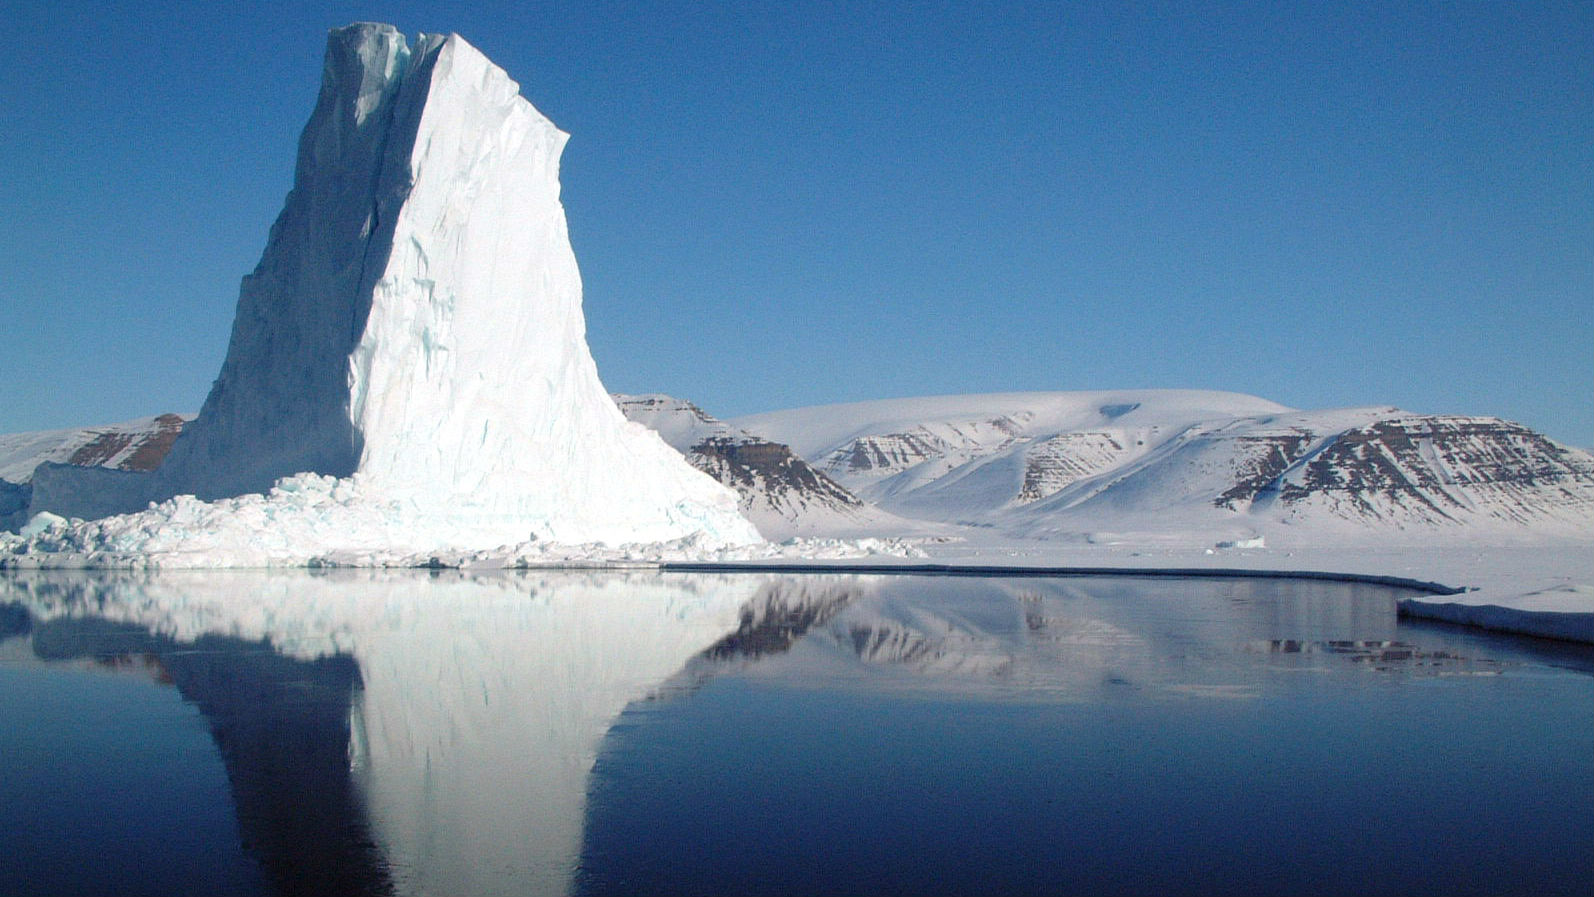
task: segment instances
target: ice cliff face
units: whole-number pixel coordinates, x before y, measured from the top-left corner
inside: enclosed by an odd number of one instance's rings
[[[357,25],[330,33],[317,106],[300,139],[294,185],[274,226],[258,267],[243,280],[227,356],[199,417],[174,451],[161,475],[168,493],[189,492],[207,500],[268,489],[280,477],[306,471],[341,477],[358,471],[366,443],[354,365],[355,353],[367,340],[378,293],[391,302],[427,301],[424,295],[399,296],[405,272],[392,270],[401,213],[424,179],[454,180],[458,173],[412,168],[411,160],[443,49],[441,37],[423,36],[412,52],[403,36],[388,26]],[[407,359],[424,369],[426,358]]]
[[[243,282],[227,358],[198,418],[181,434],[163,467],[137,488],[115,489],[126,510],[187,493],[208,501],[267,491],[281,478],[308,472],[348,481],[348,500],[382,506],[383,534],[422,551],[426,545],[489,547],[538,539],[566,542],[664,541],[703,531],[726,541],[757,541],[756,531],[737,513],[735,495],[694,470],[645,428],[627,422],[607,396],[586,343],[580,280],[559,196],[558,163],[567,137],[519,95],[518,84],[459,36],[422,35],[412,48],[391,25],[358,24],[330,33],[319,100],[300,141],[295,182],[258,266]],[[71,509],[72,483],[35,490],[33,510]]]

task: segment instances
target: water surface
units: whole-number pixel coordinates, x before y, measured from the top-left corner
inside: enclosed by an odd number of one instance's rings
[[[1308,581],[556,573],[487,575],[340,572],[0,576],[0,740],[7,763],[0,822],[13,836],[0,860],[0,893],[765,893],[1588,893],[1594,870],[1594,651],[1395,618],[1393,588]]]

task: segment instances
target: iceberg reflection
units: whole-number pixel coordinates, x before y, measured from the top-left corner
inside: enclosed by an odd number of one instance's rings
[[[35,652],[47,658],[136,656],[153,658],[187,699],[203,710],[226,764],[243,832],[277,890],[289,893],[565,893],[579,855],[587,775],[612,719],[737,625],[738,612],[762,578],[610,573],[492,574],[335,571],[326,573],[246,572],[147,575],[45,573],[0,577],[0,606],[8,606],[11,631],[30,630]]]
[[[923,890],[973,890],[986,874],[1013,874],[1011,892],[1090,890],[1100,882],[1024,878],[1025,869],[1067,869],[1011,861],[1077,842],[1110,857],[1122,845],[1165,837],[1164,805],[1206,826],[1213,819],[1181,777],[1199,769],[1216,794],[1247,794],[1247,806],[1292,807],[1291,776],[1256,778],[1250,755],[1289,770],[1327,745],[1368,742],[1375,758],[1346,772],[1336,753],[1322,767],[1382,788],[1381,757],[1435,728],[1405,707],[1447,691],[1393,687],[1433,676],[1518,687],[1512,675],[1538,651],[1398,622],[1390,588],[1271,581],[678,574],[653,571],[501,572],[331,570],[136,573],[19,572],[0,576],[0,663],[27,652],[34,666],[84,659],[173,685],[202,714],[226,770],[242,838],[276,893],[628,893],[642,890],[809,893],[918,882]],[[812,879],[760,879],[776,863],[767,851],[797,833],[813,843],[804,857],[879,850]],[[1089,841],[1141,804],[1151,809],[1119,843]],[[1436,751],[1477,727],[1470,717],[1434,735]],[[1525,702],[1503,701],[1495,731],[1509,731]],[[1552,661],[1587,677],[1586,652]],[[948,864],[970,843],[980,848],[980,862]],[[1336,778],[1302,780],[1315,800]],[[100,721],[67,717],[72,738]],[[1009,831],[1025,847],[979,841]],[[90,863],[96,844],[65,844]],[[1222,844],[1236,835],[1194,827]],[[127,794],[88,796],[112,807]],[[930,838],[923,820],[944,820]]]

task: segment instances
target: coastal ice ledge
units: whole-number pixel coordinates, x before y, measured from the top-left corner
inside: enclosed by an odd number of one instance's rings
[[[537,543],[676,543],[704,547],[757,543],[757,531],[738,513],[736,495],[689,465],[654,433],[625,419],[602,386],[585,338],[580,278],[560,200],[559,161],[567,137],[520,95],[516,82],[458,35],[420,35],[412,48],[392,25],[358,24],[330,31],[319,98],[299,143],[294,182],[256,269],[243,279],[227,357],[198,418],[182,431],[164,464],[151,475],[51,467],[35,475],[28,536],[0,535],[0,565],[265,566],[319,563],[404,563],[417,557]]]

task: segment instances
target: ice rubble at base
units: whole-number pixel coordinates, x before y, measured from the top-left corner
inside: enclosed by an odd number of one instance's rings
[[[558,162],[567,137],[520,96],[517,83],[457,35],[422,35],[413,50],[392,26],[360,24],[330,33],[321,95],[300,141],[295,181],[257,269],[243,281],[228,356],[203,409],[154,474],[110,480],[105,471],[60,470],[34,484],[32,511],[66,513],[92,496],[97,517],[109,499],[128,515],[61,525],[43,519],[34,538],[0,540],[0,554],[75,553],[78,562],[167,566],[258,566],[304,564],[332,558],[352,563],[397,563],[435,551],[477,551],[532,541],[621,544],[685,540],[716,547],[760,541],[731,492],[692,468],[654,434],[623,418],[601,383],[586,343],[580,280],[559,197]]]
[[[925,558],[915,539],[888,538],[791,540],[781,543],[725,538],[705,527],[675,539],[572,542],[533,540],[511,543],[490,541],[491,529],[438,531],[421,525],[415,507],[391,497],[366,492],[360,475],[348,478],[303,474],[280,480],[268,493],[243,495],[209,502],[181,495],[138,513],[85,521],[42,512],[17,534],[0,533],[0,569],[96,567],[111,568],[351,567],[514,567],[653,564],[669,561],[826,560],[864,557]]]

